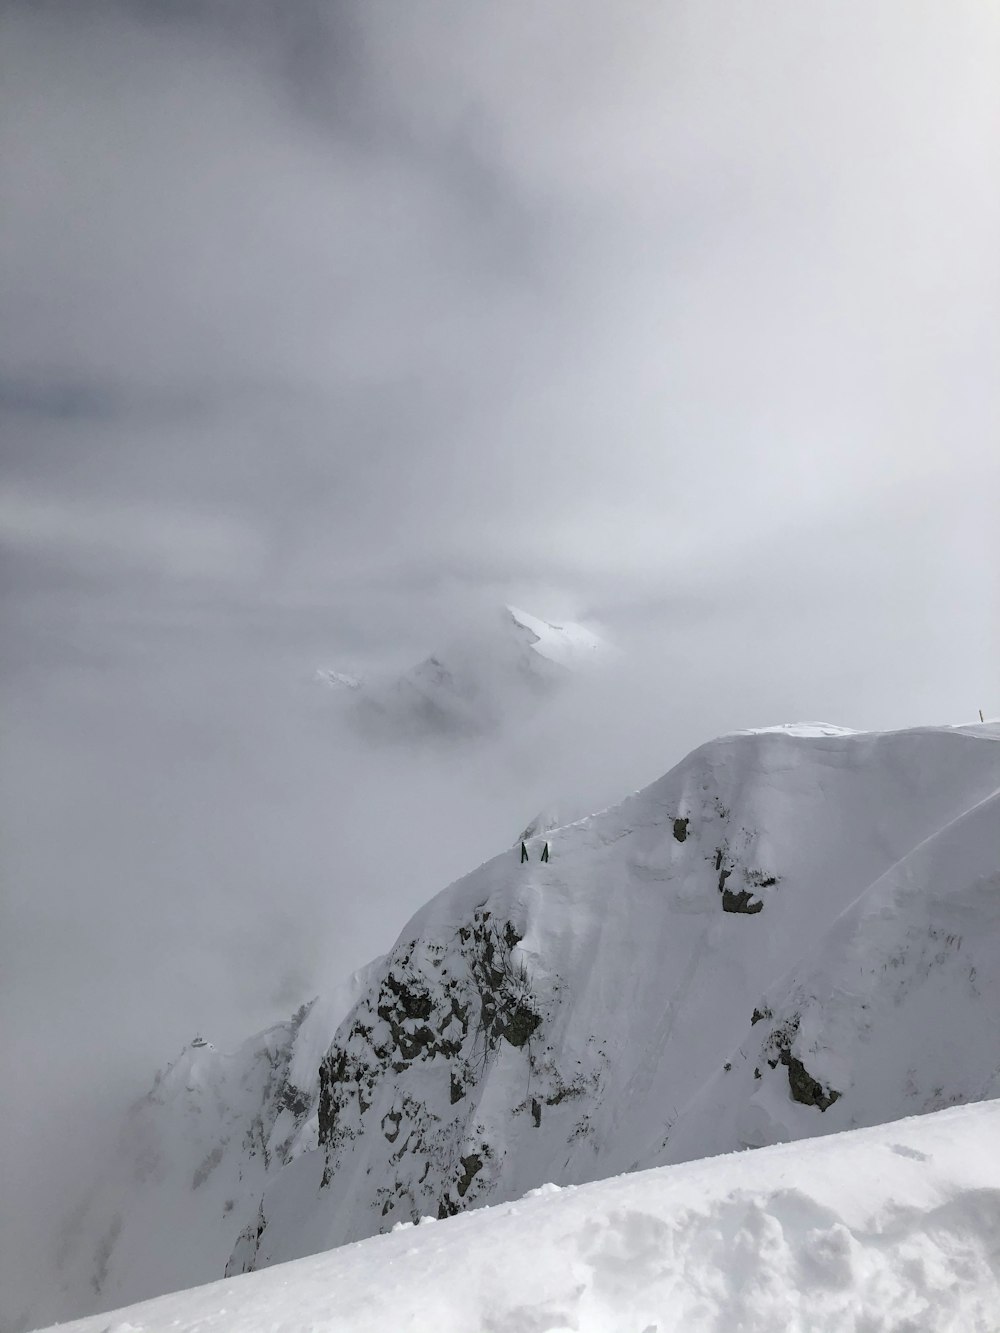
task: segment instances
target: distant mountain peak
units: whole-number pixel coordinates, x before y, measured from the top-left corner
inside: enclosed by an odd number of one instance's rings
[[[504,609],[516,626],[531,635],[530,647],[535,653],[570,670],[580,669],[592,665],[611,651],[609,645],[592,631],[582,625],[572,622],[557,624],[540,619],[508,604]]]
[[[579,674],[610,660],[616,651],[587,627],[570,622],[554,624],[507,605],[485,624],[479,623],[400,674],[367,680],[340,671],[320,669],[316,677],[348,699],[351,718],[363,731],[380,739],[467,738],[483,735],[512,720],[527,717]]]

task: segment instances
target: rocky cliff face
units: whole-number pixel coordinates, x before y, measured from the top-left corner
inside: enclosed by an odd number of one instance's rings
[[[558,1004],[559,977],[531,971],[517,949],[522,939],[515,924],[481,907],[457,928],[449,944],[415,938],[396,945],[371,990],[361,999],[319,1068],[318,1149],[308,1165],[320,1171],[318,1189],[336,1196],[351,1189],[358,1213],[345,1218],[344,1239],[429,1215],[443,1218],[490,1196],[500,1184],[512,1128],[541,1125],[542,1114],[595,1088],[606,1062],[595,1048],[587,1064],[562,1062],[542,1031]],[[243,1271],[256,1265],[271,1209],[264,1207],[242,1234],[227,1272]],[[491,1112],[483,1105],[482,1084],[504,1081],[511,1080],[506,1095]]]
[[[514,1197],[544,1181],[575,1183],[650,1164],[865,1124],[981,1095],[1000,1066],[1000,1042],[987,1015],[1000,1000],[996,867],[1000,866],[1000,751],[997,734],[980,728],[862,736],[816,728],[730,737],[702,748],[662,780],[606,813],[528,840],[529,861],[521,862],[519,845],[452,886],[413,919],[337,1034],[321,1064],[316,1147],[276,1175],[234,1249],[227,1271],[242,1271],[416,1221]],[[932,1041],[926,1028],[930,1011],[940,1013]]]

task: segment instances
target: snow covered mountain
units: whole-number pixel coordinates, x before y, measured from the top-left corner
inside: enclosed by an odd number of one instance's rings
[[[418,1333],[770,1333],[896,1333],[920,1329],[969,1333],[996,1329],[1000,1290],[996,1258],[1000,1231],[1000,1102],[990,1102],[827,1138],[633,1174],[564,1191],[546,1183],[522,1200],[429,1226],[430,1218],[351,1247],[172,1296],[64,1327],[63,1333],[197,1333],[212,1328],[240,1329],[242,1333],[375,1333],[406,1328]]]
[[[368,735],[391,740],[434,737],[442,738],[471,737],[489,732],[510,716],[525,716],[569,682],[574,674],[589,670],[612,657],[615,651],[588,629],[575,623],[555,625],[511,607],[504,607],[490,624],[479,626],[397,677],[369,681],[331,669],[317,672],[319,680],[342,695],[353,721]]]
[[[156,1078],[150,1091],[128,1110],[111,1156],[99,1164],[95,1186],[62,1226],[55,1272],[37,1301],[15,1327],[32,1327],[42,1321],[115,1305],[217,1277],[224,1269],[236,1233],[250,1215],[255,1217],[260,1194],[271,1174],[300,1153],[317,1147],[318,1066],[338,1025],[364,987],[378,960],[328,997],[304,1006],[289,1020],[255,1036],[229,1055],[198,1037]]]
[[[751,1018],[751,1032],[671,1129],[660,1160],[679,1160],[863,1124],[877,1123],[900,1107],[921,1111],[1000,1095],[1000,905],[1000,794],[995,792],[921,842],[852,903],[794,967],[765,993]],[[824,1112],[818,1131],[813,1106]]]
[[[359,975],[355,992],[312,1007],[228,1056],[201,1045],[187,1051],[131,1113],[117,1155],[71,1230],[51,1302],[31,1312],[36,1322],[294,1258],[410,1223],[511,1200],[547,1181],[568,1185],[714,1153],[822,1135],[1000,1094],[1000,726],[990,725],[866,735],[809,725],[730,735],[700,748],[660,780],[603,813],[561,827],[543,814],[513,846],[443,891],[409,922],[390,953]]]
[[[234,1274],[351,1241],[409,1222],[515,1198],[542,1181],[578,1183],[664,1162],[875,1123],[996,1092],[1000,1053],[1000,728],[975,727],[867,735],[809,726],[731,736],[704,746],[659,781],[604,813],[529,840],[527,864],[514,847],[452,885],[413,918],[342,1025],[320,1067],[318,1147],[285,1166],[263,1190],[259,1213],[240,1235],[227,1271]]]

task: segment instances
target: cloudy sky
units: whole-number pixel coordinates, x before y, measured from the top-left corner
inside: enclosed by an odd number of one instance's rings
[[[569,3],[493,5],[316,0],[0,0],[0,473],[4,1032],[0,1084],[9,1256],[43,1233],[88,1134],[199,1029],[230,1044],[387,946],[411,910],[445,881],[509,841],[538,802],[608,800],[656,776],[700,740],[727,729],[811,716],[865,728],[954,721],[1000,710],[1000,14],[988,4]],[[371,755],[347,744],[311,693],[313,668],[405,665],[505,598],[546,616],[589,618],[625,648],[623,677],[549,723],[541,748],[514,736],[464,758]]]

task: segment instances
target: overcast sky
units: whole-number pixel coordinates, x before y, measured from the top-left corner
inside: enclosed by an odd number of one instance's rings
[[[435,888],[508,842],[541,802],[610,800],[667,769],[691,746],[725,729],[812,716],[863,728],[956,721],[1000,710],[1000,11],[983,3],[563,3],[492,5],[313,0],[0,0],[0,540],[2,547],[3,1048],[0,1081],[8,1257],[40,1236],[92,1126],[198,1030],[230,1044],[388,946],[406,918]],[[541,746],[511,735],[462,758],[370,754],[345,743],[308,685],[314,667],[404,665],[506,598],[542,615],[591,619],[626,649],[621,676],[546,722]]]

